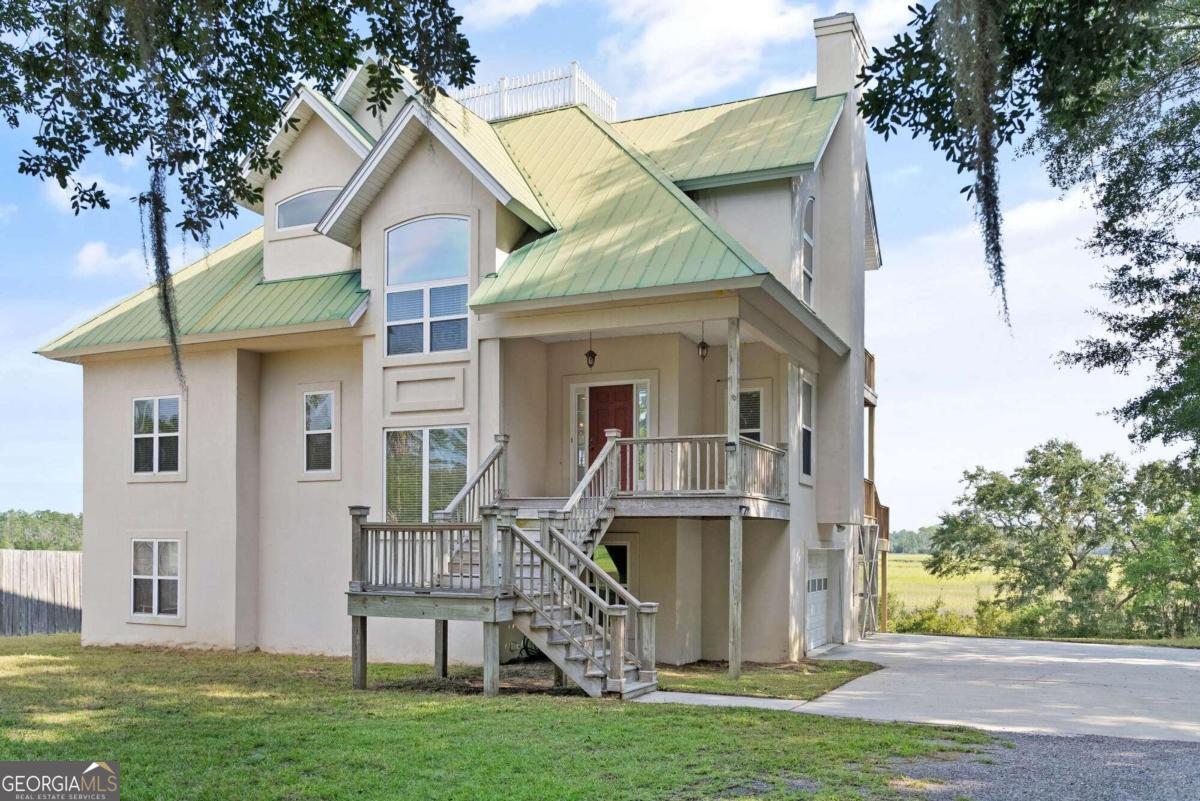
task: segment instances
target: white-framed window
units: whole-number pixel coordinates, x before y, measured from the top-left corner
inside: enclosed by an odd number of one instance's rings
[[[280,231],[314,226],[321,218],[342,190],[335,188],[320,188],[307,190],[281,201],[276,204],[276,230]]]
[[[763,390],[759,389],[741,390],[739,396],[739,435],[758,442],[763,442]]]
[[[385,431],[385,505],[387,522],[416,522],[429,521],[434,513],[447,507],[467,481],[468,429],[464,426],[440,427],[393,429]]]
[[[138,474],[174,474],[180,472],[181,410],[181,395],[133,398],[133,473]]]
[[[304,416],[304,470],[306,474],[319,473],[330,473],[334,471],[336,442],[335,438],[335,394],[332,390],[306,391],[303,396]]]
[[[435,215],[410,221],[387,231],[386,296],[386,352],[387,356],[467,350],[468,345],[468,278],[470,262],[470,222],[465,216]]]
[[[811,478],[813,474],[813,441],[815,390],[814,386],[809,380],[801,380],[801,440],[800,469],[803,476]]]
[[[815,270],[815,197],[809,196],[805,203],[803,218],[802,239],[802,277],[801,289],[803,301],[811,306],[813,301],[813,289]]]
[[[182,575],[183,553],[181,540],[177,539],[135,538],[132,542],[131,589],[131,613],[132,617],[179,618],[182,613]]]

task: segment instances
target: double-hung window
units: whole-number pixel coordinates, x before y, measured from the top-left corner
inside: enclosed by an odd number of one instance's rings
[[[812,196],[805,201],[803,218],[802,241],[802,275],[801,284],[802,300],[811,306],[813,301],[813,289],[815,269],[815,200]]]
[[[180,424],[181,396],[170,396],[133,399],[133,473],[138,474],[166,474],[179,472],[181,431]]]
[[[441,427],[391,430],[386,432],[385,451],[385,472],[386,514],[388,522],[414,522],[429,521],[433,513],[445,509],[467,482],[467,427]]]
[[[802,404],[801,419],[801,453],[800,464],[802,476],[813,477],[813,442],[814,408],[814,385],[805,379],[801,384],[801,400]]]
[[[304,469],[306,473],[326,473],[334,471],[334,449],[335,399],[333,391],[312,391],[304,393]]]
[[[388,356],[465,350],[468,346],[468,320],[469,222],[465,217],[433,216],[410,221],[387,232],[386,351]]]
[[[134,616],[179,617],[181,605],[181,541],[174,539],[134,539],[132,543],[131,612]]]

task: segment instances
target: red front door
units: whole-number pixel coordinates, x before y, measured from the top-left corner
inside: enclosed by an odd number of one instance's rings
[[[590,386],[588,406],[589,410],[588,441],[589,464],[595,461],[606,440],[605,430],[611,428],[620,429],[622,437],[633,437],[634,410],[633,405],[633,385],[628,385]]]

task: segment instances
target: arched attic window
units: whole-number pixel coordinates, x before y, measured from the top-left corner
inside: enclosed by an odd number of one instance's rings
[[[290,229],[313,226],[318,222],[340,192],[341,188],[319,188],[305,191],[277,203],[276,208],[276,230]]]
[[[389,230],[386,243],[386,352],[388,356],[463,350],[468,349],[468,276],[470,265],[470,226],[468,218],[452,215],[433,215],[409,221]]]

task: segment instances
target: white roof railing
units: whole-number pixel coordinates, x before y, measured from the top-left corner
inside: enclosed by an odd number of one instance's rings
[[[547,70],[516,77],[503,76],[495,83],[469,86],[461,90],[450,90],[450,96],[487,121],[579,104],[587,105],[601,118],[611,123],[616,117],[616,99],[599,87],[595,80],[582,71],[575,60],[567,67]]]

